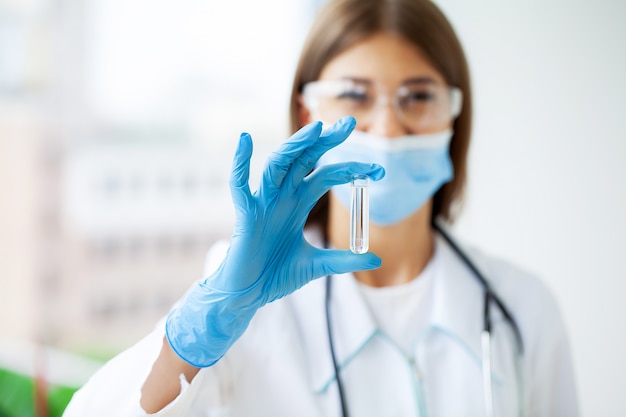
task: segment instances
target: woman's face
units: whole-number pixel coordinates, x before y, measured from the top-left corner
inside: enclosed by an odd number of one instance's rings
[[[345,80],[352,86],[347,88],[340,105],[345,106],[347,101],[353,107],[349,113],[357,118],[357,129],[376,135],[391,138],[409,134],[432,133],[452,127],[452,119],[438,111],[427,110],[434,107],[426,102],[443,90],[448,91],[444,79],[415,46],[401,37],[387,33],[379,33],[368,38],[347,49],[327,63],[323,69],[318,81]],[[324,113],[320,110],[303,108],[302,118],[304,123],[320,119],[329,124],[336,120],[324,120],[324,118],[336,118],[346,114]],[[400,98],[394,103],[396,96]],[[337,102],[337,96],[332,98]],[[327,108],[333,105],[325,104]]]

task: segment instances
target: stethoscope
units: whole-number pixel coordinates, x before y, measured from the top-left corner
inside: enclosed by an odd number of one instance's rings
[[[523,342],[519,327],[509,311],[500,298],[495,293],[482,273],[453,239],[435,220],[432,224],[434,229],[440,234],[462,261],[471,271],[482,286],[484,290],[483,329],[481,333],[482,371],[482,379],[486,417],[494,417],[493,394],[493,389],[491,371],[491,336],[492,326],[490,314],[491,303],[495,303],[513,330],[516,341],[518,358],[523,355]],[[349,416],[346,403],[344,389],[335,352],[330,315],[330,306],[332,274],[326,278],[326,286],[325,309],[330,350],[341,407],[341,415],[345,417]]]

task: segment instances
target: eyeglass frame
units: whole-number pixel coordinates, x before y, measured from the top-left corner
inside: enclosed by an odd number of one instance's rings
[[[396,114],[400,120],[405,120],[399,101],[400,96],[399,92],[412,82],[406,82],[402,84],[395,89],[395,95],[389,94],[389,89],[382,87],[378,84],[370,81],[350,78],[343,78],[341,79],[312,81],[304,84],[302,88],[302,98],[304,106],[311,111],[319,110],[319,96],[312,96],[312,91],[327,91],[334,94],[337,90],[337,85],[346,85],[353,86],[357,84],[367,84],[372,85],[376,93],[376,101],[373,106],[373,109],[391,104]],[[451,120],[456,119],[460,114],[462,110],[463,100],[463,95],[462,90],[458,87],[445,85],[449,90],[450,94]],[[441,86],[441,84],[437,83],[435,84]]]

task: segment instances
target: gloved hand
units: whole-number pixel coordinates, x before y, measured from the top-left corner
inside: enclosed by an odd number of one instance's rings
[[[304,239],[303,230],[308,214],[315,204],[332,186],[349,182],[354,174],[366,174],[374,181],[384,177],[384,170],[380,165],[351,162],[323,166],[310,173],[323,153],[344,141],[355,127],[355,120],[347,116],[323,131],[321,122],[312,123],[302,128],[270,156],[264,171],[259,189],[252,195],[248,184],[253,142],[248,134],[242,134],[235,155],[230,181],[231,194],[236,209],[235,228],[230,247],[221,265],[212,275],[195,285],[177,307],[172,310],[166,321],[166,336],[171,348],[184,360],[195,367],[207,367],[218,361],[245,330],[257,309],[300,288],[312,280],[323,276],[377,268],[381,263],[381,259],[371,253],[356,255],[347,250],[333,250],[313,247]]]

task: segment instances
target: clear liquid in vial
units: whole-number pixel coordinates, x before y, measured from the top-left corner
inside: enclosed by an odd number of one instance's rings
[[[350,220],[350,250],[356,254],[362,254],[367,252],[369,248],[369,180],[367,176],[363,175],[355,175],[351,182],[351,197]]]

